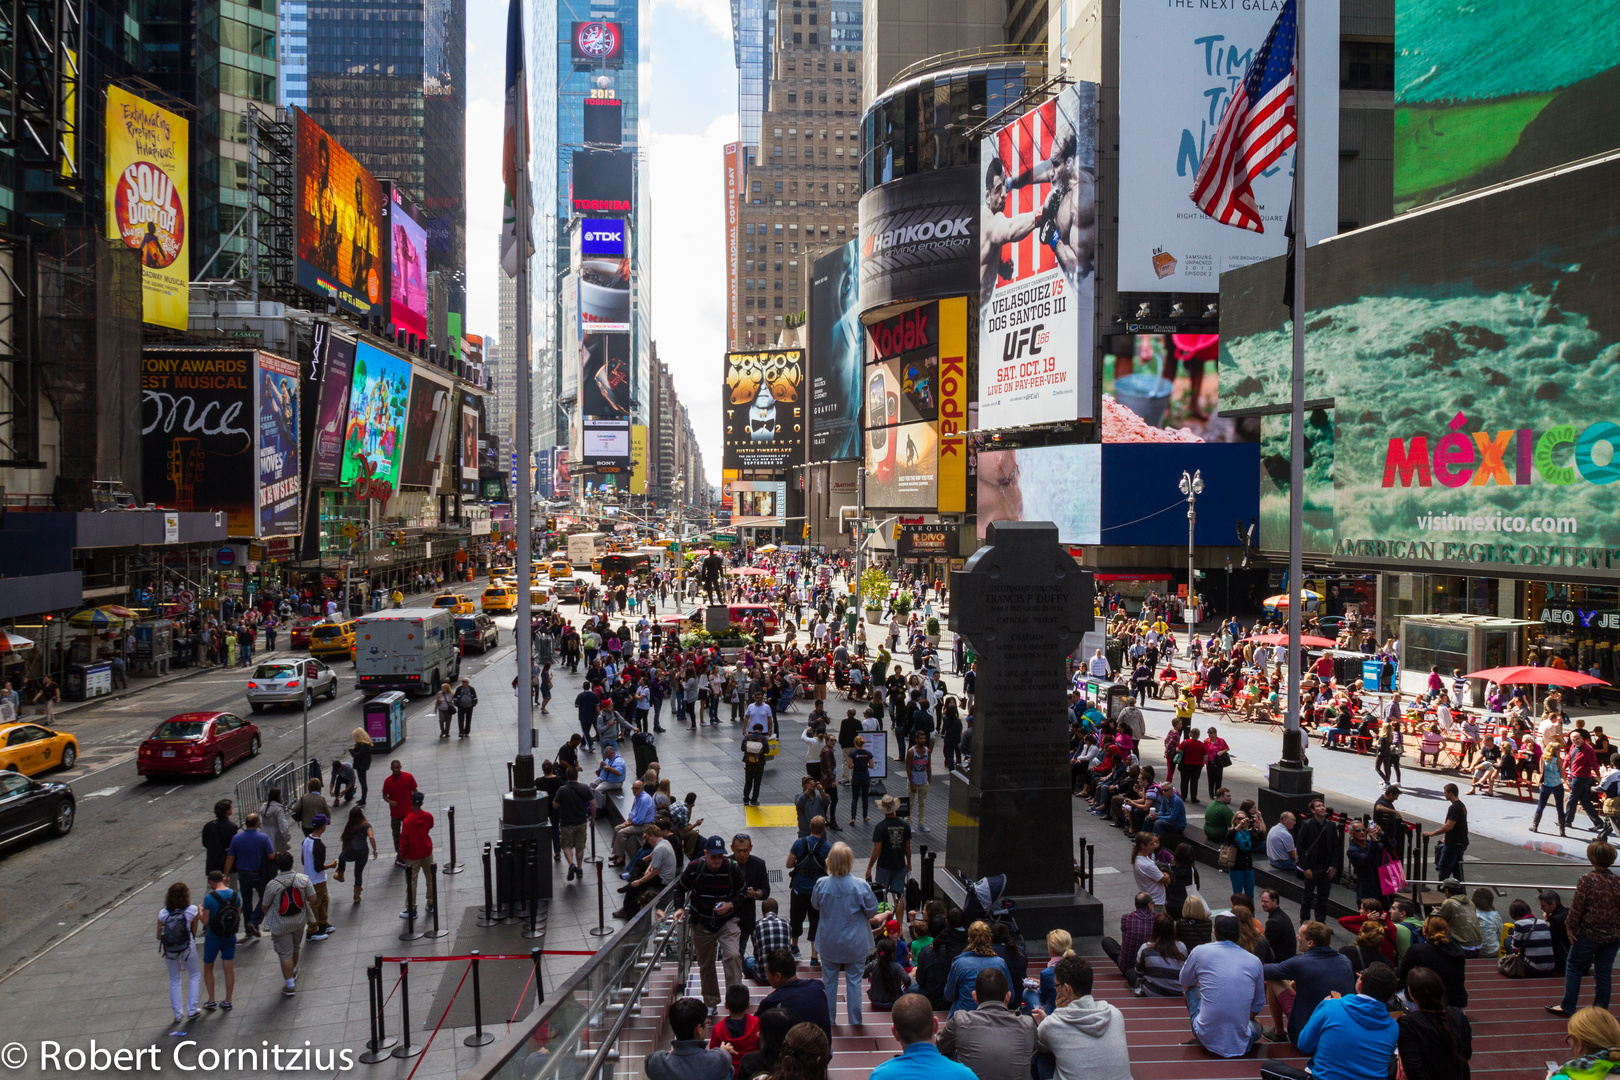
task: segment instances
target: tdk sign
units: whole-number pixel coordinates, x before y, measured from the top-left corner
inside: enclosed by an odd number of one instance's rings
[[[608,255],[621,256],[625,254],[625,222],[620,219],[585,219],[581,227],[581,255]]]

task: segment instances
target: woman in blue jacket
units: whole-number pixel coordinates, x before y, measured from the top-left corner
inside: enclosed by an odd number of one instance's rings
[[[826,859],[827,874],[817,879],[811,893],[811,905],[819,914],[816,940],[830,1020],[836,1022],[838,981],[841,970],[845,978],[848,1022],[858,1026],[861,1022],[861,988],[866,960],[873,948],[873,927],[887,919],[887,914],[878,914],[878,900],[870,883],[851,874],[855,858],[849,846],[841,842],[833,845]]]
[[[945,995],[950,1004],[949,1015],[975,1010],[974,989],[978,973],[988,968],[998,968],[1007,980],[1007,985],[1013,985],[1013,980],[1005,962],[993,952],[992,933],[989,923],[975,920],[968,928],[968,948],[953,961],[947,981]]]

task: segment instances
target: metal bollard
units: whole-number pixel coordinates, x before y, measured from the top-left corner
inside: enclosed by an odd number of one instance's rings
[[[605,913],[604,888],[602,870],[602,865],[599,861],[596,865],[597,898],[598,904],[598,927],[591,929],[589,933],[593,936],[604,937],[614,932],[610,929],[605,927]]]
[[[541,871],[539,851],[532,841],[529,845],[529,872],[526,883],[529,896],[527,925],[520,936],[527,940],[533,940],[544,937],[546,927],[538,922],[540,900],[539,895],[539,875]]]
[[[495,1039],[494,1033],[484,1031],[482,1025],[480,973],[480,954],[478,950],[470,950],[471,961],[470,962],[475,1024],[475,1032],[464,1039],[464,1046],[475,1047],[486,1045]]]
[[[531,959],[534,966],[534,979],[536,994],[535,1008],[539,1007],[545,1003],[545,995],[543,981],[543,950],[534,946],[531,950]]]
[[[588,822],[588,826],[591,843],[591,853],[584,861],[590,864],[600,864],[603,860],[596,854],[596,844],[595,821],[593,816]]]
[[[429,939],[437,939],[449,935],[448,929],[442,929],[440,925],[439,900],[436,887],[433,887],[430,894],[430,900],[432,923],[432,929],[425,932],[420,936]],[[430,885],[436,880],[437,864],[429,864],[427,881]]]
[[[484,906],[475,923],[481,927],[487,927],[498,923],[495,912],[492,869],[492,846],[487,840],[483,846],[482,856],[484,884]]]
[[[367,968],[370,1039],[366,1044],[367,1050],[356,1059],[365,1064],[375,1064],[391,1056],[388,1052],[398,1041],[385,1035],[383,1009],[385,1003],[382,985],[382,968],[380,958],[374,965]]]
[[[401,981],[400,985],[402,1042],[393,1048],[392,1056],[400,1058],[412,1058],[422,1053],[426,1046],[413,1046],[411,1040],[411,1026],[409,1010],[409,986],[408,982],[409,958],[400,960]]]
[[[446,875],[460,874],[464,868],[463,864],[457,861],[455,815],[455,809],[453,805],[445,808],[448,824],[449,846],[450,858],[448,863],[443,866],[442,873]]]

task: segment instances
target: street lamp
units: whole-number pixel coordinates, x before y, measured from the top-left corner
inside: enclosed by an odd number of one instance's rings
[[[1200,470],[1195,470],[1190,474],[1184,470],[1179,483],[1179,489],[1187,498],[1188,539],[1188,596],[1187,617],[1189,644],[1193,634],[1196,616],[1196,600],[1194,580],[1194,532],[1196,519],[1195,506],[1196,498],[1204,489]]]

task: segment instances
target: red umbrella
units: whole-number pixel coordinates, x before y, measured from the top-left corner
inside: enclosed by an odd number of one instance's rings
[[[1243,639],[1257,644],[1276,645],[1287,645],[1289,635],[1273,633],[1253,636]],[[1337,645],[1335,641],[1312,635],[1301,634],[1300,643],[1304,646],[1314,648],[1331,648]]]
[[[727,572],[733,575],[740,576],[762,576],[770,574],[772,571],[757,567],[742,567],[728,570]]]
[[[1469,673],[1467,677],[1483,679],[1502,684],[1529,684],[1574,687],[1590,685],[1610,685],[1603,680],[1571,670],[1540,666],[1505,666],[1485,669]]]

